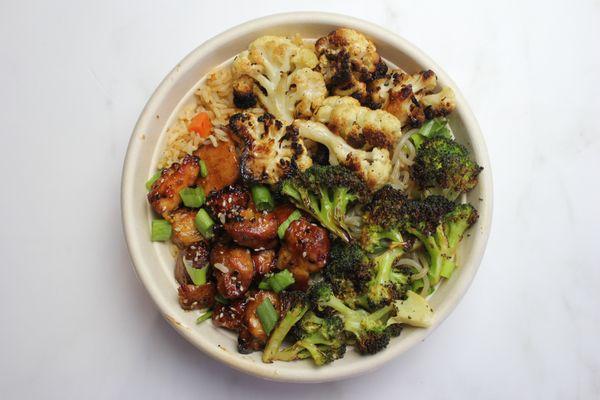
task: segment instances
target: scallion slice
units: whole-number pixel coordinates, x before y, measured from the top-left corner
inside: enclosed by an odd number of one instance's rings
[[[186,207],[197,208],[201,207],[205,201],[205,194],[201,186],[194,188],[185,188],[180,191],[179,194],[183,202]]]
[[[295,210],[295,211],[291,213],[288,217],[278,228],[278,235],[280,239],[283,239],[287,230],[292,222],[296,220],[301,218],[301,214],[299,210]]]
[[[278,314],[270,300],[267,297],[262,303],[258,306],[256,311],[265,332],[269,335],[275,326],[278,320]]]
[[[205,162],[203,161],[205,160],[201,160],[199,161],[200,171],[200,176],[204,178],[207,177],[208,173],[208,170]]]
[[[266,186],[262,185],[254,185],[250,188],[255,206],[258,211],[272,210],[274,207],[274,200],[269,190]]]
[[[196,323],[199,324],[211,318],[214,311],[210,310],[201,315],[197,318]]]
[[[213,227],[215,224],[205,209],[200,209],[196,215],[195,220],[195,225],[198,230],[205,238],[209,238],[213,236]]]
[[[219,303],[224,305],[228,305],[230,302],[229,300],[224,297],[219,293],[218,292],[215,296],[215,301]]]
[[[169,222],[162,219],[152,220],[151,229],[151,241],[166,241],[170,239],[172,232],[172,228]]]
[[[150,190],[155,181],[161,176],[162,171],[160,170],[159,170],[147,181],[145,185],[148,191],[149,190]]]
[[[195,286],[200,286],[206,284],[207,280],[208,265],[202,268],[194,268],[192,262],[184,257],[183,258],[183,263],[188,274],[192,280]]]
[[[284,270],[277,273],[260,282],[259,285],[259,289],[264,290],[272,290],[277,293],[279,293],[286,288],[294,283],[295,281],[293,274],[288,270]]]

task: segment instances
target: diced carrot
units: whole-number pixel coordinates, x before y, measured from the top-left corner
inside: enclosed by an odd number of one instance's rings
[[[209,136],[212,128],[212,125],[209,116],[206,112],[200,112],[192,118],[188,126],[188,130],[198,133],[201,137],[205,138]]]

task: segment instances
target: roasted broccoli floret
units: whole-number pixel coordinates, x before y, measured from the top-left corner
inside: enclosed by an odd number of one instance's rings
[[[425,140],[418,149],[414,163],[411,167],[410,172],[411,177],[422,190],[433,189],[431,192],[444,195],[453,201],[459,194],[467,192],[477,185],[477,178],[482,169],[478,164],[469,158],[469,153],[465,147],[451,139],[440,137],[433,137]]]
[[[352,147],[369,151],[375,147],[391,150],[401,135],[401,127],[400,122],[394,115],[382,110],[374,110],[361,106],[359,101],[351,97],[341,97],[333,96],[325,99],[316,114],[314,119],[327,125],[332,132],[346,140]]]
[[[282,182],[279,186],[279,192],[287,197],[298,207],[309,213],[321,223],[321,225],[343,240],[350,241],[350,236],[345,220],[349,204],[358,201],[364,201],[368,196],[368,190],[365,184],[356,174],[341,166],[323,166],[315,165],[302,173],[298,173]]]
[[[254,105],[257,98],[264,107],[279,120],[287,124],[297,117],[309,117],[327,95],[327,91],[323,77],[320,73],[312,70],[318,63],[317,58],[313,51],[294,42],[288,38],[276,36],[262,36],[251,43],[248,49],[237,56],[234,60],[232,68],[234,79],[234,103],[241,107]]]
[[[308,294],[309,302],[314,309],[323,312],[332,310],[340,316],[344,323],[344,330],[352,336],[360,353],[367,354],[374,354],[386,348],[390,340],[390,331],[387,327],[387,321],[389,314],[394,312],[393,305],[383,307],[371,313],[361,309],[354,310],[349,307],[341,300],[335,296],[331,287],[328,283],[322,281],[310,286]]]
[[[271,115],[267,113],[259,117],[249,112],[234,114],[229,121],[229,126],[231,130],[245,145],[242,153],[240,165],[241,175],[246,181],[273,184],[277,183],[280,179],[290,175],[296,171],[302,171],[312,166],[312,161],[305,147],[302,139],[298,135],[297,129],[291,126],[285,126]]]
[[[369,308],[374,309],[389,304],[395,300],[401,299],[408,289],[409,277],[403,273],[394,268],[395,261],[405,253],[402,247],[396,247],[385,251],[374,258],[373,262],[375,270],[375,275],[367,285],[366,293],[364,295]]]
[[[320,318],[310,310],[304,316],[292,329],[291,335],[295,341],[292,345],[276,353],[273,359],[283,361],[312,358],[316,365],[324,365],[342,357],[345,354],[346,346],[343,333],[344,329],[344,324],[341,318],[336,315]]]
[[[392,170],[392,166],[389,151],[384,148],[374,147],[371,151],[367,151],[360,149],[356,149],[351,146],[341,137],[331,132],[328,127],[321,123],[313,121],[297,120],[292,125],[298,128],[299,136],[304,139],[308,139],[322,144],[328,148],[329,154],[330,164],[334,165],[340,164],[354,171],[361,176],[370,188],[376,189],[382,186],[388,181]]]
[[[434,195],[422,200],[413,200],[405,205],[406,225],[406,232],[416,237],[424,245],[429,257],[429,266],[428,277],[432,285],[437,284],[442,277],[449,278],[456,267],[456,252],[459,244],[466,230],[478,220],[478,214],[475,208],[469,204],[462,204],[456,205],[443,197]]]
[[[406,248],[411,244],[403,238],[402,231],[404,228],[405,220],[403,207],[407,203],[408,199],[406,195],[401,191],[390,186],[385,186],[373,194],[371,202],[364,206],[363,225],[361,236],[361,244],[364,249],[369,252],[378,252],[386,249],[400,246]]]
[[[309,310],[309,306],[304,292],[296,291],[291,292],[283,292],[282,297],[282,302],[286,310],[284,317],[280,319],[278,323],[271,333],[267,342],[262,357],[263,362],[268,363],[273,361],[278,353],[282,343],[292,328],[304,315]]]
[[[330,254],[330,260],[323,272],[324,278],[331,284],[334,294],[352,308],[359,306],[365,306],[366,304],[360,294],[365,290],[373,275],[372,261],[367,256],[357,243],[350,244],[338,240],[333,243]]]

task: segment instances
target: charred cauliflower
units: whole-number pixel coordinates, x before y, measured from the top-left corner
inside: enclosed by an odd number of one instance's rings
[[[302,140],[298,135],[297,129],[292,126],[285,126],[271,115],[267,113],[259,117],[251,113],[244,112],[233,115],[229,122],[229,127],[234,134],[244,142],[245,146],[242,153],[240,167],[242,177],[245,181],[269,184],[275,184],[281,179],[298,170],[303,171],[312,166],[312,161],[308,154]]]
[[[329,149],[330,161],[332,165],[340,164],[354,171],[361,176],[370,188],[378,188],[385,184],[388,180],[391,172],[392,166],[388,149],[374,148],[370,151],[361,150],[353,148],[342,138],[332,133],[326,126],[319,122],[302,120],[295,120],[293,126],[298,129],[298,133],[301,138],[308,139],[323,144]]]
[[[368,87],[370,93],[368,103],[374,108],[381,108],[397,117],[403,126],[418,127],[426,120],[447,115],[456,108],[454,94],[451,88],[447,87],[442,88],[440,92],[434,93],[437,83],[437,78],[434,72],[430,70],[418,72],[412,75],[396,70],[384,77],[371,82]]]
[[[370,150],[375,147],[391,149],[401,135],[401,123],[394,115],[382,110],[373,110],[361,106],[358,100],[350,97],[340,97],[334,96],[326,99],[315,115],[316,120],[327,125],[333,133],[344,138],[351,146],[365,150]]]
[[[342,96],[351,96],[363,101],[367,98],[367,83],[385,75],[387,71],[387,65],[380,57],[374,44],[360,33],[348,28],[340,28],[317,40],[315,47],[319,60],[319,68],[324,77],[327,87],[332,94]]]
[[[251,43],[248,50],[241,53],[235,58],[232,68],[234,79],[234,103],[241,108],[247,108],[255,105],[257,99],[268,112],[286,124],[292,122],[294,118],[309,118],[327,95],[327,90],[322,75],[312,70],[318,63],[317,57],[310,49],[299,46],[287,38],[275,36],[263,36]]]

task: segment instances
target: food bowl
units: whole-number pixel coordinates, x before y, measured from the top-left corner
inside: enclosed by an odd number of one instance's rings
[[[377,368],[424,340],[454,309],[468,288],[480,264],[489,234],[492,214],[492,182],[487,150],[478,125],[463,96],[443,70],[428,57],[408,42],[390,31],[368,22],[341,15],[316,12],[299,12],[273,15],[250,21],[219,34],[194,50],[177,65],[160,84],[147,103],[133,131],[125,160],[122,179],[122,217],[127,243],[136,272],[153,300],[169,323],[191,343],[213,358],[241,371],[267,379],[294,382],[316,382],[342,379]],[[262,363],[260,352],[248,355],[238,354],[236,336],[207,322],[196,325],[197,312],[186,312],[180,308],[177,298],[177,284],[173,276],[174,260],[168,244],[151,242],[149,232],[152,213],[146,199],[145,181],[152,175],[165,143],[165,131],[175,120],[180,110],[193,99],[193,94],[205,75],[218,66],[229,61],[258,37],[265,34],[288,35],[298,33],[304,38],[319,38],[338,27],[348,27],[358,30],[374,41],[380,54],[389,62],[411,72],[429,68],[436,72],[441,86],[451,86],[455,90],[457,107],[449,119],[457,140],[469,148],[473,157],[484,169],[480,176],[478,186],[468,194],[468,200],[479,210],[480,219],[464,239],[459,252],[460,267],[449,281],[444,282],[429,300],[435,312],[433,325],[427,329],[406,327],[399,338],[394,338],[386,350],[371,356],[362,356],[350,349],[343,359],[322,367],[316,367],[310,361]]]

